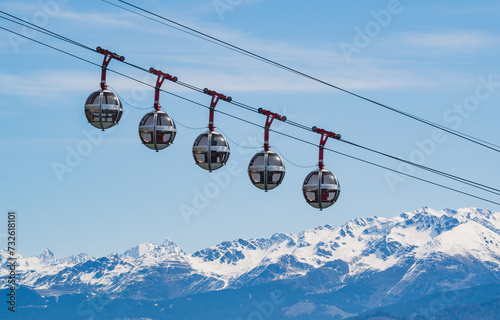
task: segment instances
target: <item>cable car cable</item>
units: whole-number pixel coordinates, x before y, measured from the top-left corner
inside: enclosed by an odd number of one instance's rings
[[[346,157],[366,163],[381,168],[388,170],[392,172],[406,176],[438,186],[466,195],[495,204],[500,205],[500,203],[470,194],[470,193],[456,189],[422,178],[409,174],[404,173],[379,164],[353,156],[326,147],[323,149]],[[298,141],[317,147],[316,144],[300,138],[281,132],[272,129],[268,129],[271,131],[276,133]],[[262,128],[265,128],[260,125],[233,115],[217,110],[215,111],[225,115],[246,123]],[[470,186],[478,188],[477,186],[469,184],[462,181],[458,181]]]
[[[399,174],[412,178],[437,186],[459,193],[473,197],[493,204],[500,205],[500,203],[477,196],[467,192],[463,191],[450,187],[422,178],[409,174],[398,171],[382,165],[376,164],[376,163],[353,156],[328,148],[325,147],[324,150],[332,152],[346,157],[355,160],[368,164]],[[308,141],[299,138],[280,132],[272,130],[277,133],[307,144],[309,144],[317,147],[317,145]]]
[[[0,25],[0,29],[10,32],[16,35],[27,39],[57,51],[66,54],[70,56],[86,62],[98,67],[101,68],[101,65],[81,57],[50,45],[34,39],[23,35],[14,31],[8,29],[1,26]],[[129,77],[125,75],[124,75],[122,76]],[[0,17],[0,18],[4,18],[2,17]],[[108,69],[108,70],[112,71],[109,69]],[[114,71],[113,71],[113,72],[117,73]]]
[[[260,145],[255,147],[244,146],[238,143],[233,140],[219,127],[218,130],[230,141],[234,144],[241,148],[248,149],[253,149],[253,150],[257,149],[261,149],[261,147]]]
[[[192,33],[177,27],[171,25],[161,21],[142,14],[138,12],[131,10],[119,5],[110,2],[106,0],[102,0],[102,1],[111,5],[132,13],[159,23],[181,32],[188,34],[206,41],[225,48],[241,54],[246,55],[252,58],[256,59],[261,60],[264,62],[266,61],[255,57],[250,54],[242,52],[230,46],[226,46],[216,41],[201,37],[202,36],[195,34],[197,33]]]
[[[500,203],[498,202],[474,195],[470,193],[463,191],[434,182],[427,179],[421,178],[410,174],[404,173],[376,163],[353,156],[326,147],[323,149],[346,157],[355,160],[381,168],[399,174],[437,186],[462,194],[470,196],[474,198],[488,202],[493,204],[500,205]],[[316,144],[300,138],[281,132],[271,129],[269,130],[292,139],[317,147],[319,146]],[[215,110],[225,115],[252,125],[263,128],[261,125],[257,124],[233,115],[223,112]]]
[[[452,175],[444,173],[434,169],[426,167],[398,158],[358,145],[357,146],[370,151],[387,156],[399,161],[405,162],[420,168],[449,178],[475,187],[484,190],[484,188],[479,187],[484,185],[474,182],[468,183],[468,180],[462,178],[454,179]],[[74,57],[94,65],[100,67],[100,65],[86,59],[82,58],[60,49],[54,47],[33,39],[12,31],[5,28],[1,28],[11,32],[17,35],[33,41],[46,46],[52,49],[56,50]],[[127,75],[110,69],[110,71],[145,85],[152,87],[155,87],[145,82],[136,79]],[[187,101],[201,106],[207,108],[205,105],[199,103],[176,94],[167,91],[161,90],[167,93],[176,97]],[[488,188],[494,190],[499,190],[494,188],[485,186]],[[352,145],[356,144],[351,143]],[[485,191],[492,192],[487,190]]]
[[[421,165],[384,153],[342,139],[341,141],[349,144],[390,158],[395,160],[400,161],[430,172],[461,182],[495,194],[499,194],[498,193],[490,191],[491,190],[500,191],[500,190],[462,178],[431,168]],[[58,39],[74,44],[92,51],[96,51],[87,46],[80,44],[77,42],[51,31],[42,32]],[[257,112],[258,109],[232,100],[230,103],[251,111]],[[309,127],[295,122],[287,121],[287,123],[308,131],[312,131]],[[184,83],[179,84],[202,93],[203,90],[194,86]],[[126,63],[129,65],[149,73],[149,70],[130,63]],[[24,25],[18,22],[0,16],[0,17],[35,30],[36,29],[28,25]],[[109,70],[118,74],[133,80],[137,80],[117,71]],[[51,46],[47,45],[49,47],[76,57],[76,56]],[[165,91],[167,93],[175,96],[184,100],[184,97]],[[97,64],[85,59],[78,57],[85,61],[97,66]],[[14,32],[16,34],[24,37],[28,39],[32,39],[30,38]],[[139,81],[141,83],[153,87],[145,82]],[[191,100],[187,99],[189,102],[198,104]],[[40,41],[32,40],[38,43],[43,44]],[[199,104],[205,108],[207,106]],[[484,187],[490,189],[489,190],[485,190]]]
[[[449,187],[421,178],[408,174],[377,164],[373,162],[356,157],[328,148],[324,148],[324,149],[368,164],[410,177],[438,186],[466,195],[495,204],[500,205],[499,203],[476,196],[466,192]],[[86,62],[101,68],[101,65],[63,50],[34,39],[23,35],[16,32],[0,26],[0,29],[7,31],[52,49]],[[109,71],[150,87],[154,88],[154,86],[145,82],[108,68]],[[263,128],[262,126],[247,120],[216,109],[215,111],[249,124]],[[208,107],[195,101],[161,89],[160,90],[168,94],[192,103],[208,109]],[[296,140],[312,145],[317,146],[316,144],[310,142],[284,133],[270,129],[272,131]],[[460,182],[478,188],[477,183],[472,184],[466,183],[463,178]],[[496,189],[489,187],[488,188],[496,190]]]
[[[7,13],[0,11],[1,12],[16,19],[20,20],[29,24],[29,25],[22,24],[20,23],[4,17],[0,17],[15,23],[44,33],[48,35],[56,38],[87,49],[91,51],[96,51],[89,47],[82,44],[78,42],[68,38],[46,29],[40,27],[34,24],[27,22],[22,19],[16,17]],[[430,168],[395,157],[357,144],[342,140],[343,141],[354,146],[394,159],[428,171],[435,171],[435,169]],[[228,103],[231,103],[242,108],[255,112],[258,112],[258,109],[236,101],[231,101]],[[203,92],[202,89],[186,83],[179,81],[177,81],[178,84],[198,92]],[[287,121],[289,124],[308,131],[312,131],[310,127],[291,121]],[[128,62],[120,61],[128,65],[143,71],[149,73],[149,70]],[[452,177],[457,177],[452,175],[447,174],[440,171],[436,171]],[[493,190],[500,191],[500,190],[492,188]],[[485,185],[477,184],[480,186],[484,186]],[[470,182],[470,180],[463,179]],[[148,107],[143,109],[149,109]],[[30,27],[32,26],[37,28]],[[43,31],[38,30],[42,29]]]
[[[9,14],[5,12],[0,10],[0,13],[2,13],[9,16],[24,22],[25,24],[19,22],[5,17],[0,16],[0,18],[4,19],[22,26],[45,34],[51,36],[55,38],[86,49],[95,52],[97,51],[93,49],[78,42],[73,40],[51,31],[38,26],[32,23],[27,22],[22,19]],[[203,89],[197,87],[181,81],[175,82],[180,85],[195,91],[199,92],[203,92]],[[231,103],[242,108],[258,113],[258,109],[235,101],[229,103]],[[119,61],[121,62],[142,71],[149,73],[149,69],[144,68],[134,64],[127,61]]]
[[[461,181],[461,180],[473,183],[473,184],[500,192],[500,190],[493,188],[465,179],[427,167],[381,152],[347,141],[343,139],[342,141],[351,145],[397,160],[428,171],[442,174],[454,180]],[[3,11],[0,11],[2,13],[28,24],[28,25],[15,21],[5,17],[0,17],[4,19],[23,26],[36,30],[45,34],[92,51],[96,51],[95,50],[78,42],[46,29],[9,14]],[[257,112],[257,108],[252,107],[236,101],[231,101],[230,103],[251,111]],[[178,81],[178,84],[198,92],[203,92],[202,89],[186,83]],[[291,121],[286,122],[292,125],[309,131],[311,131],[310,127]],[[121,62],[138,69],[149,73],[149,70],[125,61],[121,61]],[[481,140],[482,142],[487,143],[493,146],[497,146],[488,142]],[[150,109],[148,108],[135,108],[138,109]],[[495,194],[499,194],[494,192],[493,192]],[[492,192],[487,190],[485,191]]]
[[[284,156],[282,152],[279,151],[279,149],[273,146],[270,147],[274,149],[275,149],[280,156],[282,157],[288,162],[292,165],[296,167],[303,168],[310,168],[315,167],[318,165],[316,164],[307,166],[301,165],[299,165],[291,161],[286,157]]]
[[[68,38],[56,33],[44,28],[15,16],[8,13],[0,10],[0,14],[1,13],[15,19],[24,22],[22,23],[18,22],[8,18],[0,16],[0,18],[10,21],[19,25],[21,25],[45,34],[59,39],[75,45],[95,52],[96,50],[93,49],[80,43]]]
[[[118,93],[112,86],[108,85],[108,88],[111,88],[114,93],[119,97],[120,101],[122,101],[127,105],[134,109],[141,110],[148,110],[152,108],[150,107],[138,107],[133,105],[128,102],[120,95]]]
[[[151,17],[123,7],[105,0],[102,1],[151,20],[163,24],[180,31],[239,53],[253,58],[287,71],[320,83],[371,103],[379,106],[430,126],[449,133],[456,136],[497,152],[500,152],[500,147],[494,144],[444,126],[430,121],[423,118],[392,107],[335,85],[282,64],[227,42],[192,28],[130,3],[122,0],[118,1],[144,12],[181,27],[190,31],[190,32],[154,19]]]
[[[40,32],[53,37],[95,52],[95,50],[78,42],[46,29],[2,11],[0,11],[2,13],[9,16],[28,24],[30,25],[23,24],[5,17],[0,17],[4,19],[23,26]],[[246,109],[252,111],[257,112],[258,109],[244,104],[236,101],[229,102],[235,105]],[[178,80],[178,84],[198,92],[202,92],[202,89],[186,83],[179,81]],[[149,72],[149,70],[128,62],[126,61],[121,61],[121,62],[145,72]],[[464,135],[472,139],[476,139],[480,141],[493,147],[500,148],[500,146],[494,144],[465,134]],[[298,123],[290,121],[286,121],[290,124],[303,129],[310,131],[310,127],[308,127]],[[103,1],[115,6],[117,5],[111,3],[103,0]],[[125,8],[118,6],[124,10],[131,11]],[[351,144],[355,146],[360,146],[355,144]],[[373,151],[377,153],[379,152]]]
[[[206,129],[206,127],[191,127],[183,124],[177,120],[175,120],[176,125],[179,125],[184,128],[192,130],[199,130]]]
[[[437,174],[444,176],[457,181],[466,182],[477,186],[481,189],[495,194],[500,195],[500,189],[498,189],[491,187],[466,179],[453,175],[444,172],[428,167],[400,158],[366,147],[351,142],[344,139],[338,140],[347,144],[352,145],[365,150],[382,155],[401,162],[406,163],[421,169]]]

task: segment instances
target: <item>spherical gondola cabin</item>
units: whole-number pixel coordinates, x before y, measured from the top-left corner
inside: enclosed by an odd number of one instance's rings
[[[94,127],[104,130],[112,127],[118,123],[123,113],[123,109],[120,101],[114,93],[108,90],[98,90],[89,95],[85,104],[85,114],[88,121]]]
[[[192,150],[194,159],[197,165],[206,170],[210,171],[219,169],[226,164],[230,154],[230,149],[227,141],[223,135],[217,132],[210,130],[199,135],[195,141]]]
[[[308,204],[315,208],[319,208],[321,210],[327,208],[336,202],[340,193],[340,185],[337,179],[333,173],[325,169],[319,169],[311,172],[305,179],[303,185],[303,194]]]
[[[139,135],[142,142],[148,148],[158,151],[163,149],[172,144],[176,134],[176,127],[174,122],[170,116],[165,112],[160,110],[156,110],[146,114],[142,119],[139,125]]]
[[[267,151],[263,150],[255,155],[250,161],[248,169],[248,174],[252,183],[258,188],[266,191],[276,188],[283,181],[285,174],[285,169],[284,164],[280,156],[276,153],[272,151]]]

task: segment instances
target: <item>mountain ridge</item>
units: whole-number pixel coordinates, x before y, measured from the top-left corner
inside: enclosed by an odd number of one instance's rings
[[[490,294],[500,283],[500,212],[472,208],[436,210],[424,207],[411,212],[404,212],[392,218],[370,217],[353,219],[340,226],[325,225],[295,233],[277,233],[268,238],[252,239],[236,239],[187,254],[169,238],[160,244],[148,242],[134,246],[121,253],[111,253],[103,257],[91,257],[85,254],[58,259],[48,248],[38,255],[25,258],[19,257],[17,271],[32,300],[33,308],[46,309],[47,320],[62,308],[68,309],[68,318],[82,318],[73,313],[87,303],[92,306],[106,301],[106,308],[100,307],[92,312],[98,314],[97,319],[107,319],[120,315],[139,319],[148,313],[151,319],[176,319],[183,316],[192,319],[206,319],[206,308],[212,310],[211,319],[238,319],[244,314],[272,315],[273,319],[338,319],[381,313],[391,314],[391,306],[397,306],[399,317],[405,320],[404,313],[427,308],[434,303],[444,303],[442,314],[455,315],[454,309],[473,313],[472,319],[480,319],[472,312],[475,305],[481,304],[481,309],[494,314],[499,295]],[[5,284],[6,270],[0,268],[0,283]],[[458,296],[467,293],[477,304],[467,304],[468,299]],[[0,263],[4,264],[8,253],[0,251]],[[481,296],[481,288],[490,288],[486,296]],[[456,301],[438,299],[458,295]],[[33,309],[37,319],[41,314]],[[224,308],[216,311],[213,306]]]
[[[132,247],[120,254],[112,253],[104,257],[93,257],[83,254],[58,259],[48,248],[39,255],[26,258],[20,257],[18,271],[22,276],[24,285],[49,295],[92,292],[136,299],[161,297],[173,298],[217,290],[242,288],[275,281],[301,279],[316,272],[322,276],[330,271],[336,274],[331,280],[330,287],[323,285],[317,288],[312,284],[307,285],[311,293],[336,290],[341,286],[369,275],[379,274],[389,270],[398,270],[404,274],[385,294],[383,301],[393,301],[395,296],[409,294],[417,282],[431,269],[440,270],[440,263],[446,261],[454,270],[456,277],[465,277],[466,273],[461,268],[476,270],[486,276],[463,279],[455,284],[457,289],[499,279],[500,269],[500,213],[476,208],[434,210],[426,207],[414,211],[402,213],[392,218],[369,217],[353,219],[338,227],[326,225],[295,233],[277,233],[268,238],[227,240],[217,245],[188,254],[168,238],[161,244],[145,243]],[[429,293],[440,288],[438,280],[434,287],[421,288],[422,293]],[[6,251],[0,251],[0,260],[6,260]]]

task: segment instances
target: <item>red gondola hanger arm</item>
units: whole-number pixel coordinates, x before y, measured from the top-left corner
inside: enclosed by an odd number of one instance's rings
[[[175,82],[179,79],[175,76],[172,76],[168,74],[161,71],[155,69],[151,67],[149,70],[150,73],[157,75],[157,79],[155,87],[155,95],[154,106],[155,110],[159,111],[161,108],[159,104],[159,97],[160,89],[165,79],[169,80],[170,81]]]
[[[219,100],[221,99],[227,102],[231,102],[232,98],[223,94],[205,88],[203,91],[204,93],[212,96],[209,112],[209,123],[208,127],[211,132],[215,129],[214,122],[214,114],[215,108]]]
[[[286,116],[283,116],[273,112],[260,108],[259,107],[258,112],[262,114],[267,115],[266,122],[264,129],[265,129],[264,136],[264,149],[265,151],[269,151],[269,129],[274,119],[279,119],[277,120],[285,121],[287,120]]]
[[[329,137],[339,140],[341,139],[341,135],[340,134],[336,134],[330,131],[329,131],[315,127],[313,127],[311,131],[321,134],[321,136],[319,148],[319,158],[318,165],[320,169],[324,169],[324,160],[323,162],[324,154],[324,147]]]
[[[104,55],[103,63],[102,64],[101,81],[100,85],[102,90],[107,90],[106,79],[106,74],[107,68],[112,58],[123,62],[126,58],[117,54],[105,49],[100,48],[102,47],[97,47],[96,50],[99,54],[100,53]]]

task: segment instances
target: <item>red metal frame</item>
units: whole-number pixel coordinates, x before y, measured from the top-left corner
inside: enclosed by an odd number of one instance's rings
[[[157,79],[155,87],[155,92],[154,109],[158,111],[162,108],[160,107],[159,102],[159,97],[160,89],[165,79],[169,80],[170,81],[175,82],[179,79],[175,76],[172,76],[168,74],[161,71],[155,69],[151,67],[149,70],[149,72],[158,76]]]
[[[324,169],[324,160],[323,162],[324,154],[324,147],[329,137],[339,140],[341,139],[341,135],[340,134],[336,134],[330,131],[329,131],[315,127],[313,127],[311,131],[321,134],[321,136],[319,148],[319,158],[318,165],[320,169]]]
[[[264,138],[264,149],[265,151],[269,151],[269,129],[274,119],[279,119],[277,120],[285,121],[287,120],[286,116],[283,116],[273,112],[260,108],[259,107],[258,112],[267,116],[265,127]]]
[[[232,98],[223,94],[205,88],[203,91],[204,93],[212,96],[209,112],[209,123],[208,127],[210,131],[214,131],[215,128],[214,123],[214,111],[217,104],[220,99],[221,99],[227,102],[231,102]]]
[[[102,47],[97,47],[96,50],[99,53],[104,54],[104,60],[103,58],[101,77],[101,81],[100,85],[102,90],[107,90],[106,79],[106,73],[107,67],[112,59],[115,59],[123,62],[126,58],[124,56],[120,56],[117,54],[105,49],[100,48]]]

